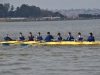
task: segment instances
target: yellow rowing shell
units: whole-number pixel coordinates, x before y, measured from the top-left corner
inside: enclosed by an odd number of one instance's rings
[[[3,41],[1,42],[0,43],[1,44],[5,43],[14,44],[29,44],[29,45],[33,44],[46,45],[99,45],[100,43],[100,41],[91,42],[83,41],[52,41],[48,42],[42,41]]]

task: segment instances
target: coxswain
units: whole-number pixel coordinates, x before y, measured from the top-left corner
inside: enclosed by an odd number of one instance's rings
[[[45,37],[45,41],[48,42],[52,40],[53,39],[55,38],[49,33],[51,32],[47,32],[47,36]]]
[[[4,40],[9,41],[13,40],[8,36],[8,35],[7,33],[5,38],[4,36]]]

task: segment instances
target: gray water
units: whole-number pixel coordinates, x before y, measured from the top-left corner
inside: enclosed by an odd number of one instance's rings
[[[12,45],[8,46],[0,46],[0,75],[100,75],[100,45],[75,45],[51,46],[33,45],[22,47],[18,45]],[[46,35],[47,31],[50,31],[53,36],[56,37],[58,32],[61,32],[62,37],[64,38],[67,36],[67,32],[71,31],[73,36],[76,38],[78,32],[81,32],[83,37],[86,38],[88,37],[88,33],[91,32],[93,32],[94,36],[95,36],[96,40],[100,40],[100,22],[99,18],[98,20],[82,20],[64,21],[50,21],[32,22],[0,22],[0,40],[3,40],[3,38],[6,34],[10,34],[8,35],[12,37],[10,38],[16,39],[19,35],[20,30],[26,38],[28,36],[28,32],[32,32],[35,37],[40,30],[42,37],[44,38]]]

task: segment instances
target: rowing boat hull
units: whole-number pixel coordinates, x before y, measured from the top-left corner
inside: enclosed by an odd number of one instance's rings
[[[46,45],[99,45],[100,43],[100,41],[91,42],[83,41],[76,41],[78,42],[74,41],[53,41],[49,42],[41,41],[43,42],[37,41],[2,41],[4,42],[0,42],[0,44],[6,43],[13,44],[30,44],[28,45],[33,44]]]

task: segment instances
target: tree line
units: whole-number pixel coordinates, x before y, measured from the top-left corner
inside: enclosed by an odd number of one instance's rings
[[[23,4],[19,7],[14,8],[14,6],[9,4],[10,3],[6,3],[4,4],[0,4],[0,18],[4,18],[3,17],[7,18],[8,16],[8,18],[13,17],[20,17],[33,18],[34,17],[35,18],[39,17],[37,18],[44,17],[52,17],[50,16],[55,17],[59,17],[64,18],[66,17],[58,12],[55,12],[54,14],[54,12],[42,9],[38,8],[40,7],[33,6],[35,5],[30,6],[26,4]]]
[[[95,15],[91,14],[79,14],[79,17],[86,18],[100,18],[100,14]]]

